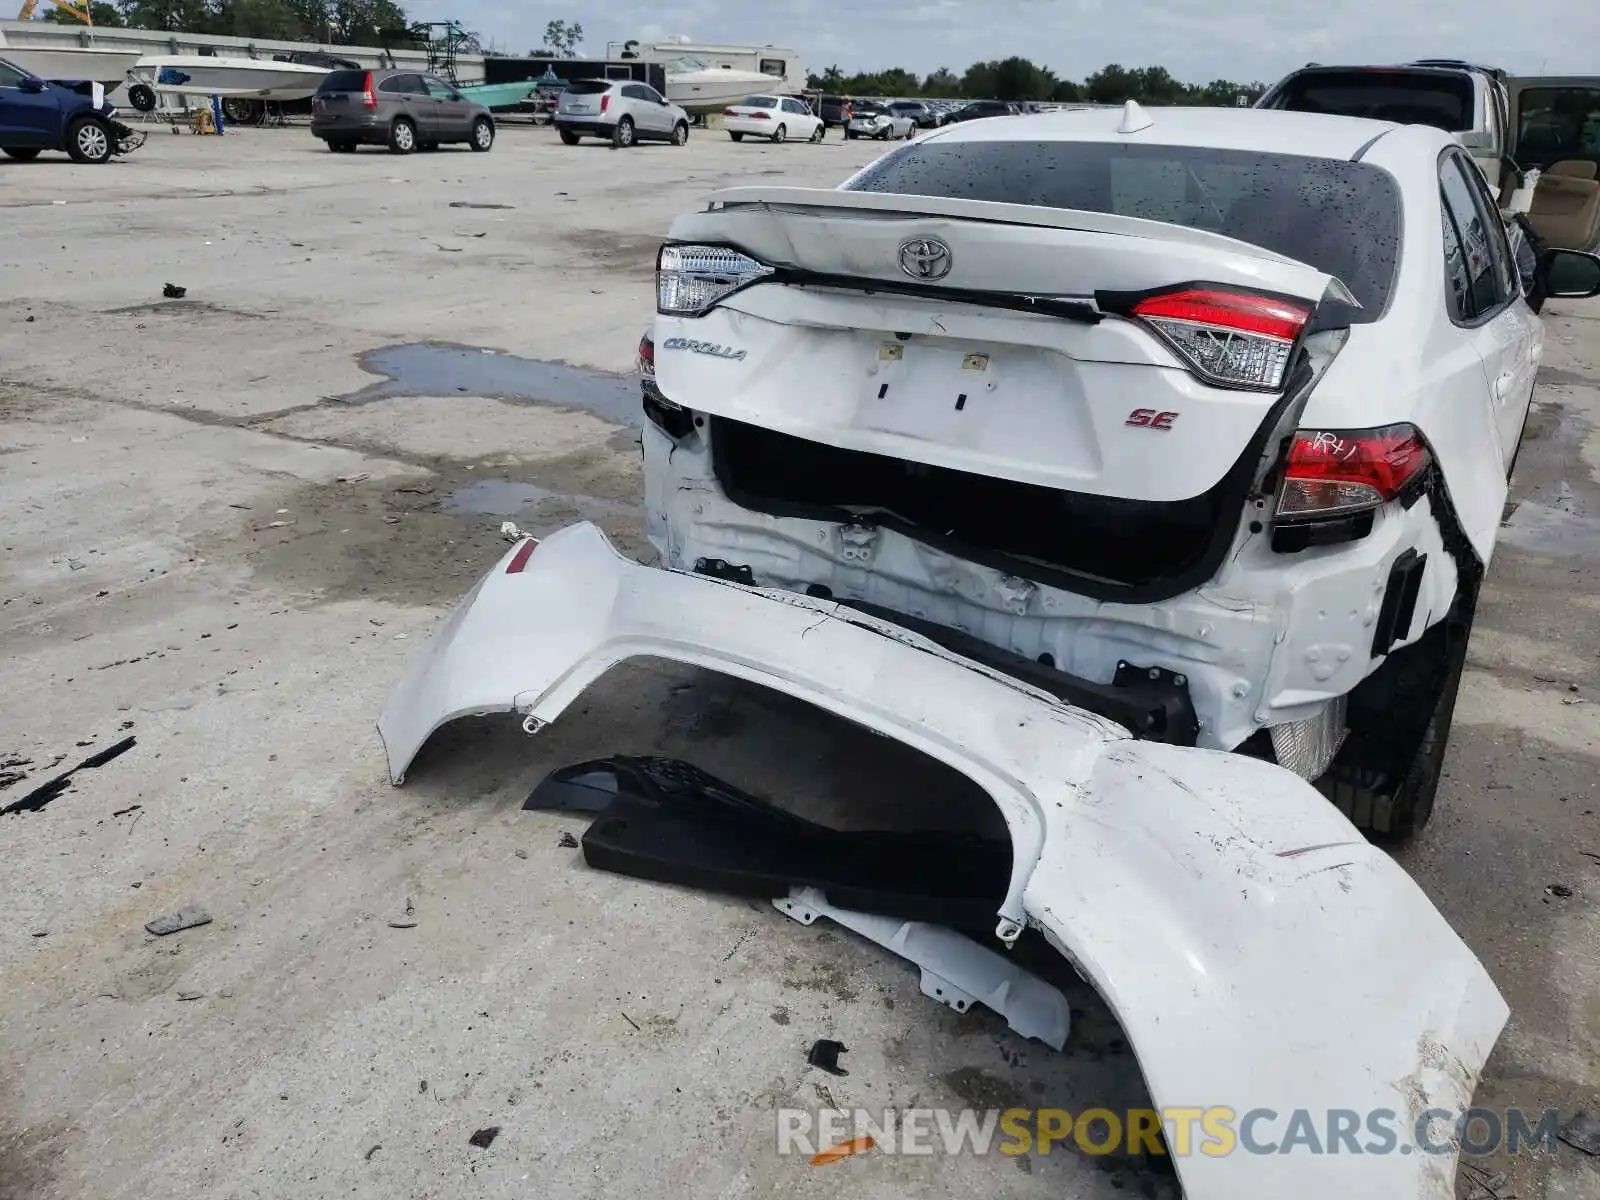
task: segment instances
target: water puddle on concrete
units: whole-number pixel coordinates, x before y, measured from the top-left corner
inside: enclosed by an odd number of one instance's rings
[[[389,378],[344,398],[345,402],[358,403],[396,396],[447,396],[459,394],[580,409],[619,424],[639,426],[642,414],[637,378],[500,353],[473,347],[428,343],[383,347],[360,356],[364,369]]]
[[[574,512],[581,519],[599,522],[604,518],[635,513],[635,507],[593,497],[559,493],[523,482],[504,479],[482,479],[452,492],[442,498],[441,507],[446,511],[461,515],[490,516],[523,521],[562,518],[564,523]]]
[[[1600,557],[1600,519],[1586,515],[1569,484],[1563,482],[1549,490],[1548,503],[1532,499],[1522,500],[1502,525],[1499,538],[1512,546],[1535,553],[1563,556]]]

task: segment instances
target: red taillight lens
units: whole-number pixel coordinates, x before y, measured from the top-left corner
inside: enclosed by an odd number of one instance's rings
[[[518,547],[508,563],[505,571],[507,575],[522,573],[526,567],[529,560],[539,544],[537,539],[528,536]]]
[[[758,120],[766,120],[770,118],[768,113],[761,111],[757,111],[747,114],[749,119]]]
[[[1276,508],[1277,519],[1291,521],[1341,515],[1375,508],[1401,495],[1431,463],[1431,454],[1417,430],[1407,423],[1374,429],[1360,430],[1297,430],[1291,443]]]
[[[1249,292],[1200,288],[1188,288],[1143,298],[1134,305],[1131,313],[1144,321],[1206,380],[1223,386],[1277,390],[1282,386],[1294,345],[1311,316],[1311,305]]]
[[[365,107],[374,108],[378,105],[375,92],[373,75],[369,72],[365,77],[363,91],[363,103]]]
[[[609,93],[602,95],[598,112],[603,114],[608,111],[609,103],[611,97]]]
[[[637,355],[637,364],[640,375],[645,378],[655,378],[655,363],[653,338],[647,333],[640,340]]]
[[[741,115],[737,110],[730,108],[723,111],[724,117],[737,117]]]

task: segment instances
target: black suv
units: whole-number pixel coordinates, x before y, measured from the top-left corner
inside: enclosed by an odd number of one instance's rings
[[[818,114],[822,119],[824,129],[837,126],[842,128],[847,125],[852,113],[852,101],[847,97],[824,95],[819,99]]]

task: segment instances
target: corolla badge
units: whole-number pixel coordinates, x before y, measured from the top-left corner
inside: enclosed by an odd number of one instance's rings
[[[671,337],[662,342],[662,349],[667,351],[684,350],[694,353],[734,361],[743,361],[747,356],[747,351],[730,347],[717,343],[693,340],[680,337]]]
[[[911,239],[900,244],[898,258],[901,270],[912,278],[925,281],[935,281],[943,278],[949,274],[953,265],[953,255],[948,245],[937,238]]]

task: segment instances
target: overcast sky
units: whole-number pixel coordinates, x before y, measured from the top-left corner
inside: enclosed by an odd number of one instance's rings
[[[1462,57],[1501,66],[1514,73],[1600,73],[1600,0],[1273,0],[845,0],[829,4],[819,0],[612,0],[594,7],[567,0],[569,11],[535,9],[520,0],[458,0],[442,11],[517,54],[540,45],[545,21],[558,16],[584,24],[586,57],[601,57],[607,41],[685,35],[701,42],[772,44],[796,50],[814,73],[836,63],[847,72],[901,66],[922,74],[945,65],[959,72],[974,60],[1024,55],[1068,78],[1079,79],[1111,61],[1129,67],[1160,64],[1185,81],[1274,79],[1307,61],[1386,62],[1421,57]]]

